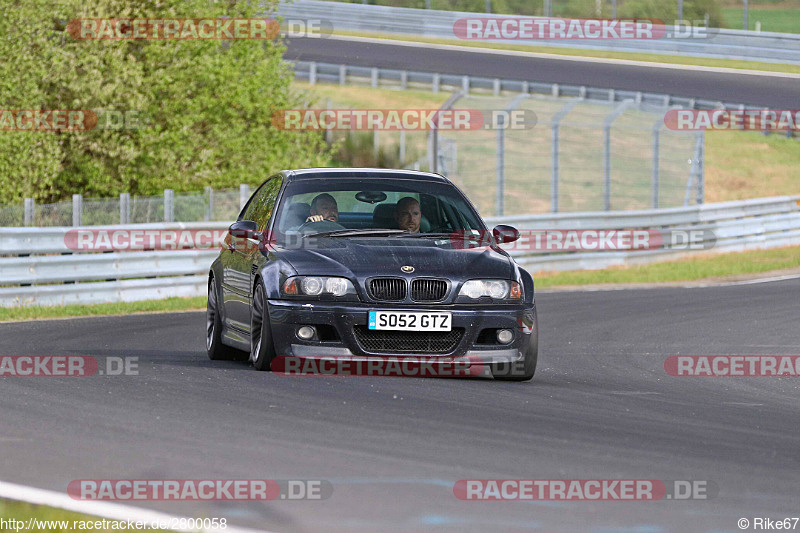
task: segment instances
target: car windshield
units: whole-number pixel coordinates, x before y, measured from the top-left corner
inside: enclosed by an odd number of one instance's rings
[[[461,193],[450,184],[432,181],[405,179],[365,179],[321,179],[297,180],[288,185],[276,215],[277,221],[274,229],[278,237],[299,233],[305,235],[326,235],[341,237],[380,237],[412,234],[416,236],[447,234],[458,231],[486,229],[481,219]]]

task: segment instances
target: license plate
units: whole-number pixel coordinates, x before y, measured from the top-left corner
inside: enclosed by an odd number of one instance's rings
[[[430,331],[451,331],[451,313],[447,312],[420,312],[398,311],[370,311],[368,319],[368,329],[373,330]]]

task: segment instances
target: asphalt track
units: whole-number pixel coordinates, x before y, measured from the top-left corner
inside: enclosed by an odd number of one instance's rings
[[[407,46],[389,43],[366,43],[338,38],[294,38],[289,41],[285,58],[293,60],[316,61],[374,67],[415,70],[461,75],[469,75],[553,83],[559,83],[667,94],[686,97],[765,106],[780,109],[800,109],[800,79],[689,70],[562,59],[500,55],[489,52],[444,50],[426,46]]]
[[[0,324],[0,354],[138,356],[139,376],[97,376],[81,378],[0,377],[0,480],[63,492],[73,479],[223,478],[322,479],[333,483],[333,497],[322,501],[222,502],[146,502],[137,505],[179,514],[225,517],[233,524],[277,531],[589,531],[593,532],[736,531],[738,518],[799,516],[800,424],[798,378],[683,378],[667,376],[662,364],[672,354],[798,354],[798,280],[735,286],[538,294],[542,350],[536,378],[530,383],[505,383],[488,380],[352,377],[287,377],[255,371],[245,363],[208,361],[204,348],[204,315],[198,312]],[[453,482],[469,478],[710,480],[719,487],[719,495],[711,500],[636,502],[582,501],[520,502],[467,502],[453,497]]]

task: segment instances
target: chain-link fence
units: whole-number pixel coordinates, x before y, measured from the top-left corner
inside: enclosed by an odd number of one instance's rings
[[[175,193],[167,188],[163,196],[133,196],[123,193],[117,198],[86,198],[74,194],[72,200],[46,204],[37,204],[31,199],[26,199],[22,205],[0,206],[0,227],[43,226],[84,226],[141,223],[222,221],[235,219],[250,194],[250,187],[242,184],[239,189],[214,190],[209,188],[202,192]]]
[[[488,127],[476,130],[435,130],[438,158],[429,157],[428,167],[445,174],[463,189],[484,215],[513,215],[568,211],[630,210],[692,205],[703,202],[703,135],[695,132],[678,132],[664,128],[665,107],[656,107],[630,101],[604,104],[596,101],[528,95],[500,97],[470,95],[458,98],[451,104],[456,109],[480,110]],[[498,124],[498,118],[508,122]]]

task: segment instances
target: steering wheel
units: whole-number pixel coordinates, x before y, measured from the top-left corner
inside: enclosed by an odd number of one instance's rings
[[[339,223],[326,220],[314,222],[305,222],[296,230],[302,233],[319,232],[333,231],[347,229]]]

